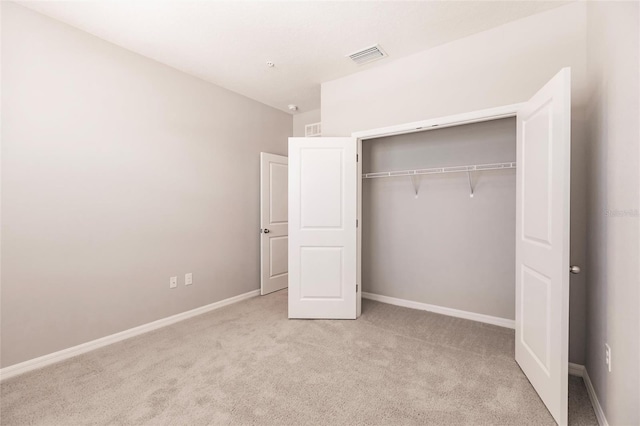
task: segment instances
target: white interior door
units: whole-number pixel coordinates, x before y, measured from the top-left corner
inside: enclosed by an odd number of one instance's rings
[[[357,198],[356,139],[348,137],[340,138],[315,137],[311,138],[289,138],[289,158],[290,162],[289,195],[289,318],[356,319],[356,210]]]
[[[569,263],[570,207],[570,68],[564,68],[517,113],[516,274],[516,335],[515,352],[516,360],[557,422],[562,425],[567,424],[568,388]]]
[[[287,287],[288,279],[288,157],[266,153],[261,153],[261,233],[261,294],[264,295]]]

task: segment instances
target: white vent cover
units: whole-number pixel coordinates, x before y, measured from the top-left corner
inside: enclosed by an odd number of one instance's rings
[[[308,137],[321,136],[321,124],[319,121],[318,123],[314,123],[306,125],[305,126],[305,137]]]
[[[388,56],[382,49],[380,45],[375,45],[351,54],[347,56],[352,60],[358,65],[362,65]]]

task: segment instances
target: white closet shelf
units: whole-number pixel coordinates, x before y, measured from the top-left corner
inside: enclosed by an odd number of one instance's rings
[[[471,165],[444,167],[424,169],[406,170],[383,172],[366,173],[362,175],[363,179],[381,178],[388,177],[412,176],[419,175],[450,173],[480,171],[491,170],[512,169],[516,168],[516,162],[507,162],[505,163],[497,163],[489,164]]]

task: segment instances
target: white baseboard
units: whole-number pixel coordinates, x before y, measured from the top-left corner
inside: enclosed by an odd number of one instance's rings
[[[187,319],[235,303],[251,298],[260,294],[260,290],[254,290],[249,292],[178,314],[158,320],[114,334],[59,351],[23,362],[0,369],[0,381],[68,359],[114,343],[134,337]]]
[[[512,329],[515,329],[515,320],[508,319],[497,317],[450,308],[397,298],[370,293],[362,292],[362,297],[368,299],[390,304],[404,307],[432,312],[449,316],[461,318],[489,324],[495,325]]]
[[[593,408],[599,424],[601,426],[607,426],[609,425],[598,399],[594,388],[590,379],[587,371],[585,366],[583,365],[573,363],[569,363],[569,374],[578,377],[582,377]]]
[[[606,418],[603,410],[600,404],[596,393],[587,371],[586,368],[584,369],[583,380],[588,394],[597,419],[600,426],[610,426]]]
[[[570,362],[569,365],[568,371],[570,376],[584,377],[585,371],[585,367],[582,365]]]

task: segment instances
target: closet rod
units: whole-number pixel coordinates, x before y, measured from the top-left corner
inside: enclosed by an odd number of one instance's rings
[[[516,162],[508,162],[506,163],[497,163],[489,164],[471,165],[446,167],[423,169],[407,170],[383,172],[366,173],[361,176],[364,179],[406,176],[434,174],[465,172],[490,170],[509,169],[516,169]]]

